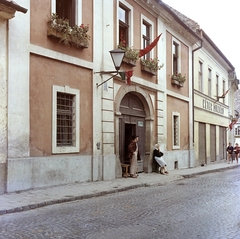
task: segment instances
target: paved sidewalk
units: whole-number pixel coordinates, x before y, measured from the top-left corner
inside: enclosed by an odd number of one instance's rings
[[[163,175],[155,173],[154,172],[149,174],[145,173],[140,173],[138,178],[122,178],[109,181],[105,181],[82,183],[77,183],[60,186],[50,187],[22,192],[0,195],[0,215],[11,213],[24,211],[50,205],[84,199],[127,190],[140,187],[163,185],[169,182],[182,179],[186,177],[224,170],[228,170],[240,166],[240,165],[235,162],[229,165],[226,161],[222,163],[214,163],[201,167],[201,166],[194,168],[173,170],[167,175]]]

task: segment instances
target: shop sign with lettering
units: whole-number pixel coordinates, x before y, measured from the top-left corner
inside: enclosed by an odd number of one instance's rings
[[[212,111],[212,112],[220,114],[224,114],[224,108],[207,100],[205,99],[203,99],[203,108],[207,110]]]

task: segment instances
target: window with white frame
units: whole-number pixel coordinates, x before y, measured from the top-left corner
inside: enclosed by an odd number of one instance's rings
[[[208,96],[212,97],[210,96],[212,96],[212,71],[209,67],[208,70]]]
[[[119,3],[118,13],[119,19],[119,43],[123,48],[129,47],[130,39],[129,40],[129,36],[130,26],[129,28],[130,22],[129,24],[130,18],[130,11],[126,6],[121,3]]]
[[[199,91],[202,92],[203,92],[203,64],[200,60],[199,63],[199,68],[198,66],[199,70],[198,79],[198,83]]]
[[[60,18],[67,19],[69,20],[69,25],[72,27],[76,25],[80,25],[82,20],[82,0],[52,0],[51,4],[52,10],[51,8],[52,13],[56,13]]]
[[[179,58],[179,44],[175,41],[173,41],[172,48],[172,57],[173,63],[172,61],[173,69],[173,74],[180,73]]]
[[[236,126],[235,129],[235,136],[240,136],[240,126]]]
[[[141,44],[141,49],[143,49],[150,45],[153,40],[153,35],[154,23],[149,19],[146,16],[142,15],[141,16],[141,37],[142,35]],[[151,51],[142,57],[144,58],[142,59],[147,59],[155,57],[153,55],[153,51]]]
[[[216,74],[216,96],[219,96],[219,75]],[[219,101],[219,98],[218,99]]]
[[[222,81],[223,87],[223,96],[226,92],[226,82],[223,78],[223,83]],[[225,103],[225,96],[223,99],[223,103]]]
[[[52,153],[70,153],[79,152],[79,143],[80,145],[79,139],[80,139],[79,135],[80,115],[79,116],[80,110],[79,111],[80,103],[80,94],[79,90],[71,88],[67,86],[55,86],[54,84],[52,95],[53,93],[52,121]]]
[[[146,48],[149,44],[150,46],[151,40],[151,26],[147,21],[143,20],[142,25],[142,44],[143,48]],[[149,59],[150,57],[150,52],[143,56],[144,58],[145,59]]]
[[[180,114],[177,112],[173,112],[172,115],[172,127],[173,125],[172,133],[173,131],[172,139],[173,149],[179,149],[180,147]]]

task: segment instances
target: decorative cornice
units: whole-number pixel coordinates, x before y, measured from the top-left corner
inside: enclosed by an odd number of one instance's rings
[[[197,31],[198,30],[194,31],[192,30],[197,28],[198,24],[191,20],[192,21],[190,25],[187,25],[185,20],[183,22],[183,19],[179,17],[180,12],[178,15],[171,8],[171,7],[159,0],[133,0],[140,5],[145,9],[156,17],[160,17],[164,23],[170,27],[172,29],[180,34],[184,37],[192,44],[194,44],[201,40],[201,38],[198,34]],[[185,15],[185,19],[188,19],[186,16]]]

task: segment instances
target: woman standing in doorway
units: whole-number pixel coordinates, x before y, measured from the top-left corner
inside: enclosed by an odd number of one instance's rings
[[[130,144],[128,146],[128,157],[130,160],[130,177],[135,178],[137,178],[138,175],[136,174],[137,170],[137,160],[140,159],[140,156],[138,148],[138,144],[137,144],[139,137],[138,135],[134,135],[133,137],[132,135],[132,140]]]

